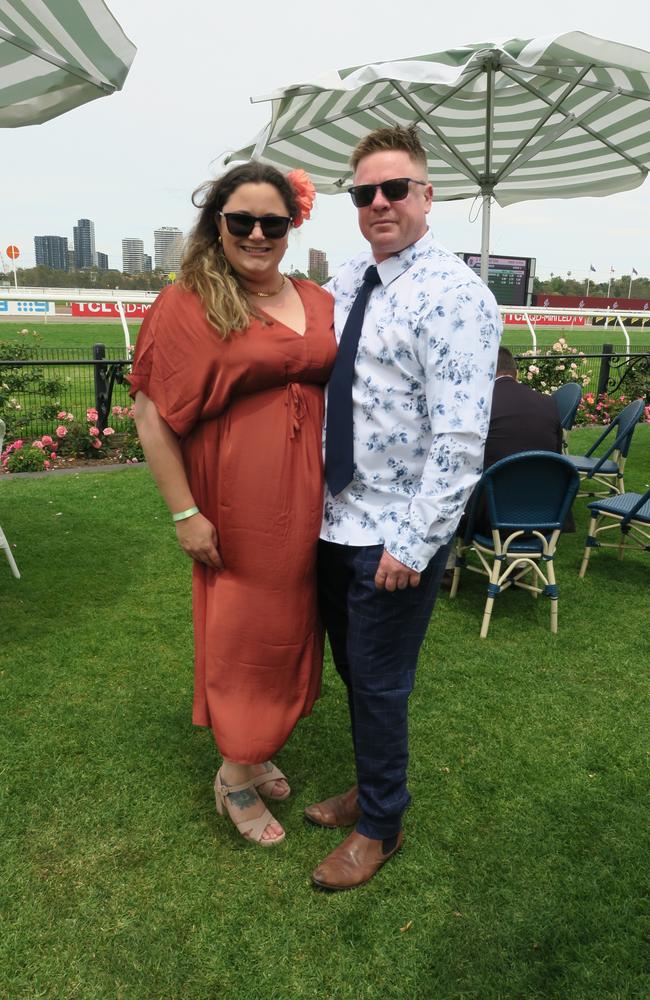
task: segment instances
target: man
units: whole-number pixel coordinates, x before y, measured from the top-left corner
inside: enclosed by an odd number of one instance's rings
[[[512,353],[506,347],[500,347],[498,352],[497,371],[492,402],[491,416],[485,449],[484,468],[488,468],[499,460],[519,452],[529,450],[544,450],[562,453],[562,430],[559,412],[552,396],[543,394],[517,381],[518,369]]]
[[[509,456],[523,451],[540,450],[562,453],[562,430],[559,412],[552,396],[541,393],[517,381],[518,375],[517,363],[509,350],[502,346],[498,350],[497,371],[493,393],[491,414],[484,456],[484,469]],[[487,503],[483,500],[475,526],[479,532],[489,534],[491,530],[487,512]],[[573,517],[569,514],[564,530],[575,531]],[[451,557],[452,565],[455,560]]]
[[[426,176],[426,156],[415,130],[396,127],[371,132],[358,145],[350,159],[355,178],[351,192],[360,228],[371,249],[345,265],[332,283],[339,351],[329,386],[325,452],[327,489],[319,555],[319,584],[322,610],[337,669],[347,687],[358,784],[347,792],[306,808],[307,819],[321,827],[357,826],[312,874],[314,885],[324,889],[350,889],[367,882],[402,845],[402,816],[410,800],[406,784],[408,754],[407,710],[418,654],[435,600],[450,541],[467,500],[481,472],[501,325],[494,297],[471,270],[434,240],[426,225],[434,191]]]

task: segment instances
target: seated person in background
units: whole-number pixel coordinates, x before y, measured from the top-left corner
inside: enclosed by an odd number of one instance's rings
[[[492,403],[491,416],[484,456],[484,469],[488,468],[499,460],[522,451],[539,450],[562,452],[562,431],[559,412],[553,398],[518,382],[518,370],[516,361],[508,348],[501,346],[498,353],[497,370]]]
[[[484,455],[484,470],[510,455],[525,451],[540,450],[562,453],[562,430],[559,412],[552,396],[541,393],[524,384],[518,382],[518,369],[516,361],[508,348],[501,346],[498,351],[497,368],[493,394],[491,415]],[[476,528],[480,533],[489,535],[491,531],[486,505],[484,501],[477,518]],[[570,513],[563,530],[575,531],[573,518]],[[457,533],[462,537],[466,523],[464,514]]]

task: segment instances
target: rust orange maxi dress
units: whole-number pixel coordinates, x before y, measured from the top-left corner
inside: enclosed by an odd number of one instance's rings
[[[322,467],[323,388],[336,356],[331,297],[316,284],[295,280],[307,317],[304,337],[270,317],[253,318],[248,329],[223,341],[207,320],[196,294],[172,285],[161,292],[141,327],[130,378],[132,395],[142,389],[180,439],[185,466],[195,502],[217,529],[218,546],[225,568],[220,573],[196,562],[193,569],[193,609],[195,644],[194,724],[212,727],[218,747],[225,756],[242,763],[263,763],[285,744],[299,718],[309,714],[320,690],[323,638],[316,605],[315,558],[322,513],[323,472]]]

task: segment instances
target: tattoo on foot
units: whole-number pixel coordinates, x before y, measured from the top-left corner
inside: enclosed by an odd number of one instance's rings
[[[239,809],[245,809],[259,802],[259,797],[255,791],[249,788],[235,792],[229,792],[228,797],[231,803]]]

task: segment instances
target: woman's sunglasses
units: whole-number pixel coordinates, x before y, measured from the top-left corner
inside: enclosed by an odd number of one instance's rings
[[[285,236],[291,223],[291,218],[283,216],[271,215],[256,217],[251,214],[243,212],[231,212],[225,213],[217,212],[217,217],[222,216],[225,220],[228,231],[232,236],[245,237],[250,236],[257,222],[259,223],[264,237],[268,239],[278,239]]]
[[[378,187],[382,192],[383,196],[390,202],[403,200],[407,197],[409,190],[409,183],[413,183],[426,186],[425,182],[406,177],[387,180],[378,184],[365,184],[353,186],[348,189],[355,207],[360,208],[370,206],[374,200]]]

